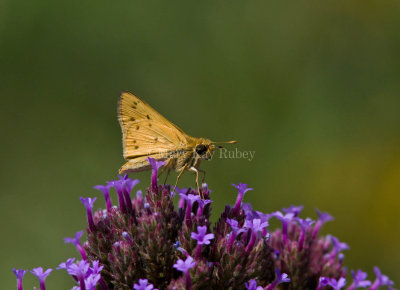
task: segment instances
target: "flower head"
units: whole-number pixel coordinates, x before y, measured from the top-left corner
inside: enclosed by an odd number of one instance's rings
[[[117,289],[124,289],[129,285],[136,289],[152,290],[156,287],[162,289],[207,289],[244,288],[256,290],[265,289],[270,290],[279,288],[279,283],[289,283],[285,289],[315,289],[320,278],[319,290],[326,288],[342,289],[345,283],[346,274],[341,251],[349,247],[332,236],[317,236],[318,232],[323,223],[333,219],[329,214],[317,212],[319,217],[317,222],[299,216],[303,206],[293,206],[271,214],[253,210],[249,204],[242,204],[243,196],[250,188],[245,184],[234,185],[238,190],[238,197],[234,207],[227,205],[214,226],[210,220],[211,204],[209,188],[203,184],[203,192],[205,199],[200,199],[193,189],[175,189],[180,198],[178,209],[175,205],[170,185],[157,185],[157,172],[163,163],[149,158],[153,166],[152,183],[148,189],[131,197],[132,188],[139,182],[125,175],[104,185],[94,187],[103,192],[106,200],[107,210],[100,209],[93,213],[94,198],[81,198],[88,214],[88,225],[86,229],[85,241],[81,242],[83,231],[77,232],[74,237],[65,238],[65,242],[74,244],[81,254],[83,261],[77,261],[73,258],[59,265],[58,269],[65,269],[79,285],[72,289],[107,289],[110,285]],[[374,290],[384,285],[390,286],[394,284],[376,268],[377,278],[372,285],[366,279],[366,275],[363,271],[352,272],[353,282],[347,290],[353,290],[359,287],[369,287]],[[108,204],[110,187],[115,187],[120,205],[111,207],[111,200]],[[41,289],[44,290],[44,279],[51,270],[45,272],[39,267],[35,272],[41,280]],[[281,220],[282,226],[274,229],[269,226],[270,216]],[[18,279],[18,290],[22,290],[22,282],[23,270],[13,270]]]

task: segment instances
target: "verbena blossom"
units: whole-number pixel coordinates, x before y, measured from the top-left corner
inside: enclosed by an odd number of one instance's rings
[[[337,280],[335,278],[331,278],[328,282],[328,285],[332,287],[335,290],[339,290],[345,287],[346,283],[346,279],[343,277],[342,277]]]
[[[29,271],[39,279],[40,287],[41,290],[45,290],[46,289],[45,285],[45,281],[48,276],[52,271],[52,269],[47,269],[45,272],[42,267],[38,267],[36,268],[35,268],[31,271]]]
[[[393,282],[375,267],[376,280],[372,283],[366,279],[366,274],[360,270],[347,275],[342,251],[348,249],[348,245],[331,236],[319,235],[323,224],[334,219],[331,215],[317,211],[317,219],[300,217],[303,206],[293,206],[271,213],[256,211],[249,204],[243,203],[244,194],[252,189],[243,183],[236,184],[237,196],[234,206],[226,205],[216,223],[210,223],[211,208],[210,191],[205,183],[201,186],[203,200],[194,188],[173,188],[169,185],[158,184],[157,174],[164,163],[150,158],[152,169],[150,185],[146,191],[132,191],[139,181],[123,176],[96,187],[104,198],[105,209],[93,210],[94,198],[80,198],[86,209],[88,226],[82,244],[83,231],[77,232],[73,238],[66,238],[64,242],[73,244],[80,254],[82,260],[68,259],[57,267],[72,277],[73,289],[147,289],[250,289],[254,290],[291,289],[301,290],[312,289],[328,290],[332,289],[352,289],[369,287],[373,290],[383,287],[393,287]],[[51,271],[37,268],[31,272],[38,276],[41,289],[45,289],[45,279]],[[22,290],[22,278],[26,271],[13,269],[17,279],[17,290]],[[271,228],[268,221],[273,216],[281,221],[281,227]],[[110,195],[118,196],[118,203],[112,206]],[[178,207],[174,206],[174,199],[178,199]]]
[[[23,278],[27,271],[28,270],[24,270],[20,269],[16,270],[17,269],[13,268],[13,271],[17,278],[17,288],[18,290],[22,290],[23,289],[23,285],[22,282]]]
[[[64,238],[64,242],[66,243],[70,243],[76,246],[76,247],[82,258],[82,259],[86,260],[86,254],[82,246],[81,247],[80,238],[82,237],[83,233],[83,231],[78,231],[75,235],[75,237],[73,238],[68,238],[70,237]]]
[[[383,286],[388,286],[388,289],[392,289],[392,287],[394,284],[394,282],[389,279],[389,277],[381,273],[380,269],[378,267],[374,267],[374,271],[376,276],[376,279],[370,288],[372,290],[378,289]]]
[[[139,279],[138,284],[135,283],[133,287],[133,289],[138,290],[156,290],[153,285],[149,283],[147,279]]]
[[[348,290],[353,290],[357,288],[365,288],[371,285],[371,281],[367,280],[367,273],[363,272],[364,271],[359,270],[356,272],[355,273],[353,269],[351,272],[351,273],[353,280],[352,284],[349,286]]]
[[[245,282],[245,286],[247,290],[262,290],[265,289],[261,286],[258,286],[257,283],[258,282],[254,279],[252,279],[248,282],[249,283]]]

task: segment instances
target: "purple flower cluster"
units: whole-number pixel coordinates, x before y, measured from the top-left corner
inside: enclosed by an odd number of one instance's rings
[[[153,168],[150,185],[145,196],[139,190],[132,198],[132,190],[139,181],[130,179],[126,176],[94,187],[104,195],[106,209],[94,211],[93,208],[96,198],[80,198],[86,209],[88,226],[86,230],[87,240],[81,245],[82,230],[72,238],[65,238],[65,242],[75,245],[81,257],[78,262],[73,258],[61,263],[57,269],[64,269],[73,279],[77,285],[72,289],[132,289],[141,290],[164,289],[250,289],[254,290],[291,289],[345,289],[368,288],[374,290],[386,285],[390,290],[394,283],[375,267],[376,279],[373,283],[367,280],[367,274],[361,271],[351,271],[352,283],[347,283],[348,276],[343,265],[343,251],[349,249],[348,245],[339,241],[335,236],[320,236],[319,232],[323,224],[334,219],[328,214],[317,211],[318,219],[304,218],[299,217],[303,206],[293,206],[268,214],[253,210],[250,205],[242,202],[246,192],[252,189],[245,184],[234,185],[238,191],[236,203],[232,206],[227,205],[216,223],[212,226],[210,222],[211,204],[210,191],[205,183],[201,188],[203,200],[197,191],[192,188],[171,190],[170,185],[159,185],[157,179],[158,170],[164,163],[148,158]],[[45,289],[45,279],[50,274],[51,269],[34,268],[31,272],[39,278],[40,290]],[[22,279],[26,271],[13,269],[16,276],[18,289],[22,290]],[[270,229],[270,219],[278,219],[282,226],[274,230]],[[117,195],[118,204],[113,206],[111,200],[112,188]],[[175,196],[179,199],[177,209],[172,202]]]

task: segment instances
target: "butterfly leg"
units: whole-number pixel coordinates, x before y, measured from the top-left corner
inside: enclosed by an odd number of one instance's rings
[[[200,169],[196,169],[200,172],[203,173],[202,184],[205,182],[206,172],[206,171]]]
[[[200,190],[199,183],[198,178],[199,180],[199,170],[194,167],[190,167],[190,169],[188,170],[193,171],[196,173],[196,180],[197,190],[202,199],[204,199],[204,198],[201,191]]]
[[[169,167],[165,178],[164,185],[166,184],[168,176],[169,176],[171,170]]]
[[[179,180],[181,177],[181,176],[185,170],[187,166],[185,165],[181,170],[181,171],[178,176],[173,190],[174,192],[176,188]]]
[[[159,170],[157,178],[161,178],[160,177],[166,169],[166,166],[162,166],[161,169],[162,170]]]

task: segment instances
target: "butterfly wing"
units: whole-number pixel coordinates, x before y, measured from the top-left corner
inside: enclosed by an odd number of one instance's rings
[[[132,159],[142,156],[165,152],[172,152],[186,147],[189,137],[179,128],[170,122],[145,102],[131,93],[127,92],[123,92],[120,98],[118,108],[118,116],[123,135],[124,159]]]

